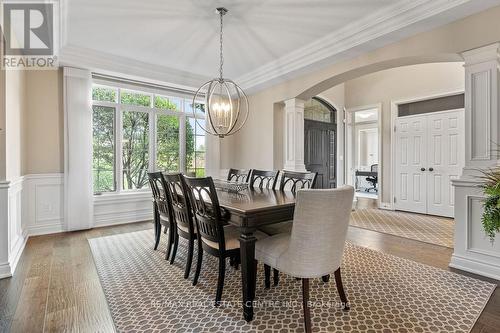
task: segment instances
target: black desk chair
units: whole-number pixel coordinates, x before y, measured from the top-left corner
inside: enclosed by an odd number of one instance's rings
[[[378,174],[377,176],[373,175],[366,178],[366,182],[367,181],[372,184],[372,187],[365,190],[368,192],[370,192],[370,190],[374,190],[374,192],[378,192],[377,183],[378,185]],[[370,170],[371,172],[378,173],[378,164],[372,164]]]

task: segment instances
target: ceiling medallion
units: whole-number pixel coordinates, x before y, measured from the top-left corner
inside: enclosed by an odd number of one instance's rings
[[[234,81],[223,77],[223,66],[224,62],[223,53],[223,17],[229,11],[223,7],[218,7],[215,12],[220,16],[220,54],[219,77],[211,80],[203,84],[197,91],[193,98],[194,113],[197,124],[207,133],[223,138],[239,131],[243,126],[248,118],[249,110],[249,104],[248,99],[242,88],[237,85]],[[199,101],[204,100],[204,105]],[[205,114],[203,120],[201,114]]]

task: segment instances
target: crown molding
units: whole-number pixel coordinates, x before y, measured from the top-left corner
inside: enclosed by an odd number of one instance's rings
[[[411,0],[398,3],[350,24],[340,29],[298,49],[291,53],[276,60],[266,64],[242,76],[238,77],[235,81],[246,90],[255,91],[264,86],[271,81],[275,84],[290,78],[293,73],[326,61],[331,62],[340,60],[345,57],[346,53],[354,48],[370,42],[429,18],[438,14],[465,4],[470,3],[474,0]],[[374,49],[383,45],[377,45],[371,49]],[[394,38],[388,41],[395,42]],[[402,35],[399,39],[406,38]],[[366,49],[362,52],[370,51]]]
[[[109,75],[118,74],[132,78],[143,78],[151,81],[175,84],[194,89],[202,83],[208,81],[208,77],[180,70],[139,61],[129,58],[118,56],[73,45],[67,45],[61,48],[59,62],[60,66],[83,68],[87,69],[91,71]]]
[[[363,18],[356,20],[340,29],[275,60],[259,67],[239,77],[234,80],[249,94],[309,72],[345,59],[351,58],[414,35],[499,4],[500,0],[487,0],[480,2],[476,0],[403,0]],[[60,65],[84,68],[98,73],[143,79],[168,84],[177,84],[185,87],[194,88],[211,79],[211,77],[177,69],[144,62],[91,49],[83,48],[76,45],[67,44],[67,37],[64,33],[59,40],[62,42],[59,60]],[[67,0],[59,0],[61,4],[61,30],[66,31]],[[447,12],[447,16],[436,19],[435,16]]]

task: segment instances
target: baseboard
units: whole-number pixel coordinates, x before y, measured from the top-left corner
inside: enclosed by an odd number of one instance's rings
[[[394,210],[394,208],[392,204],[390,203],[385,202],[381,202],[379,208],[379,209],[386,210]]]
[[[497,280],[500,280],[500,266],[494,265],[490,263],[486,263],[468,258],[467,258],[453,254],[450,262],[449,267],[465,271]]]
[[[65,230],[62,222],[58,223],[44,225],[30,226],[26,229],[28,237],[29,236],[36,236],[50,234],[64,232]]]
[[[21,237],[19,237],[17,242],[12,251],[12,252],[11,258],[9,258],[10,268],[13,275],[14,273],[20,258],[23,252],[28,239],[28,237],[25,232],[23,232]]]
[[[12,275],[11,267],[9,263],[0,263],[0,279],[7,278],[11,277]]]

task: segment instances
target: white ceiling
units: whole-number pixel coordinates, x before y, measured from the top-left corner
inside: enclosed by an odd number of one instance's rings
[[[496,4],[500,4],[497,0],[254,0],[177,0],[151,0],[147,1],[127,0],[68,0],[65,4],[62,30],[65,34],[61,51],[61,63],[91,67],[91,69],[125,72],[157,80],[191,86],[199,85],[205,79],[215,77],[218,72],[218,42],[219,20],[213,9],[223,5],[230,10],[224,19],[224,60],[225,76],[241,82],[245,89],[255,88],[305,70],[336,61],[335,55],[347,55],[381,46],[386,43],[449,21]],[[392,20],[411,20],[397,26],[402,29],[412,26],[404,33],[387,29]],[[422,12],[425,6],[432,6],[433,11]],[[363,40],[356,40],[368,33],[373,33]],[[331,47],[323,54],[325,46]],[[334,41],[340,47],[335,49]]]

